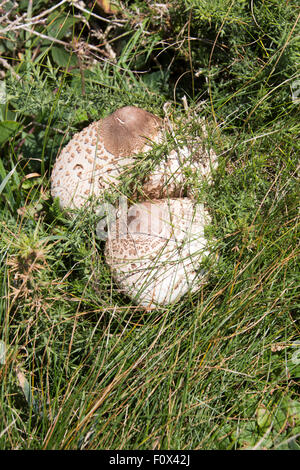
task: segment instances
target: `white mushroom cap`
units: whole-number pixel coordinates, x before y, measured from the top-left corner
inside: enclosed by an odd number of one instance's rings
[[[75,134],[69,143],[63,148],[54,165],[51,177],[51,193],[53,197],[59,197],[61,209],[81,208],[92,195],[98,198],[102,196],[105,190],[117,187],[120,183],[120,176],[124,170],[135,163],[134,154],[150,150],[153,142],[160,143],[164,137],[162,120],[156,116],[142,109],[132,106],[127,106],[117,110],[105,118],[91,124],[80,132]],[[209,161],[216,162],[205,150],[198,158],[191,162],[189,150],[185,147],[169,154],[146,179],[143,188],[145,198],[181,197],[185,182],[185,169],[188,167],[204,176],[210,175],[210,168]]]
[[[109,234],[105,249],[105,258],[112,271],[113,278],[122,291],[141,307],[150,308],[175,302],[188,291],[193,292],[205,281],[205,274],[199,270],[204,256],[208,255],[207,241],[204,235],[204,227],[211,221],[207,212],[201,204],[195,206],[189,198],[181,199],[167,199],[150,202],[144,202],[133,205],[129,210],[126,217],[125,224],[119,219],[110,228]]]
[[[218,164],[217,156],[211,148],[208,152],[205,148],[197,149],[194,157],[191,151],[186,146],[176,150],[172,150],[168,156],[159,163],[152,173],[147,176],[143,185],[143,191],[145,198],[156,199],[160,199],[170,197],[182,197],[186,187],[186,174],[190,173],[197,174],[200,179],[206,178],[209,183],[211,180],[211,169],[216,169]],[[193,188],[189,187],[186,194],[190,197],[193,197]]]

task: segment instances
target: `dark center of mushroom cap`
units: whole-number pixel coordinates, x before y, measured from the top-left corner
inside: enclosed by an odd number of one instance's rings
[[[113,113],[102,120],[100,127],[100,130],[106,150],[118,157],[130,156],[131,154],[140,152],[147,143],[147,140],[152,140],[158,132],[160,127],[162,126],[162,120],[153,114],[142,109],[132,106],[127,106],[117,110]]]

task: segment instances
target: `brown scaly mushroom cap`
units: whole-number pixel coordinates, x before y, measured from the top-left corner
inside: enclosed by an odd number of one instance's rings
[[[119,186],[119,177],[124,169],[134,163],[133,155],[142,151],[149,150],[152,141],[158,141],[162,138],[159,130],[162,123],[161,119],[142,109],[132,106],[126,106],[116,111],[102,120],[93,123],[80,132],[75,134],[68,144],[63,148],[54,165],[51,177],[51,193],[53,198],[58,197],[62,209],[75,208],[80,208],[85,205],[90,196],[100,197],[106,189]]]

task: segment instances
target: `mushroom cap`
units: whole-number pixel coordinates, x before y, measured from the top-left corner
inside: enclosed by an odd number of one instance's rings
[[[91,195],[100,196],[104,190],[115,184],[115,180],[119,174],[121,164],[131,163],[131,160],[117,162],[117,159],[105,149],[99,130],[99,122],[95,122],[80,132],[75,134],[69,143],[62,150],[54,165],[51,176],[51,193],[54,198],[59,196],[59,202],[62,209],[69,209],[80,208],[84,205]]]
[[[127,214],[121,215],[109,229],[109,233],[105,248],[105,259],[111,269],[113,277],[116,283],[126,295],[132,298],[135,303],[144,308],[154,308],[160,305],[165,305],[175,302],[188,291],[193,292],[205,281],[205,273],[199,269],[204,256],[208,255],[207,241],[204,236],[204,226],[211,221],[208,213],[201,204],[195,205],[188,197],[179,199],[166,199],[149,202],[138,203],[130,207]]]
[[[63,149],[55,162],[51,177],[51,191],[52,197],[59,197],[61,209],[68,209],[81,208],[91,196],[100,197],[106,189],[118,186],[120,175],[125,168],[134,163],[134,154],[150,149],[151,140],[158,141],[161,137],[160,131],[161,119],[142,109],[131,106],[126,106],[116,111],[102,120],[93,123],[75,135]]]
[[[144,198],[157,199],[170,198],[179,198],[183,196],[186,189],[188,197],[193,197],[193,188],[190,187],[186,188],[186,174],[196,174],[202,179],[206,178],[208,182],[211,182],[211,169],[216,169],[218,165],[217,156],[211,148],[209,151],[202,147],[193,152],[185,146],[177,150],[172,150],[167,157],[162,160],[156,167],[151,174],[147,175],[142,187]]]
[[[153,143],[161,143],[164,137],[162,120],[156,116],[140,108],[132,106],[124,106],[102,120],[94,122],[80,132],[75,134],[68,144],[63,148],[54,165],[51,177],[51,193],[54,198],[59,197],[61,209],[74,209],[83,207],[92,196],[100,198],[107,189],[117,188],[120,184],[120,177],[126,168],[130,168],[135,162],[135,154],[150,150]],[[144,199],[151,198],[182,197],[186,179],[185,176],[187,168],[204,176],[210,176],[210,162],[216,167],[216,156],[212,151],[208,152],[204,150],[194,159],[190,158],[191,154],[188,148],[184,147],[170,152],[145,179],[143,186]]]

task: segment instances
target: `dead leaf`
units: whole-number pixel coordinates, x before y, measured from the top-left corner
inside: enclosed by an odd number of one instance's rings
[[[117,12],[118,10],[116,6],[112,5],[111,4],[110,0],[97,0],[97,5],[107,14],[112,14]]]

